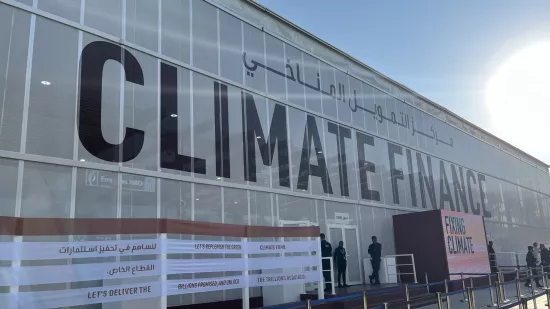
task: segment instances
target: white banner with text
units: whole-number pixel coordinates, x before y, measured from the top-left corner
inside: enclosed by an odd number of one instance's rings
[[[31,292],[19,292],[17,288],[10,293],[0,294],[0,302],[10,309],[29,308],[52,308],[65,307],[193,293],[274,285],[301,284],[321,281],[321,271],[320,247],[319,240],[267,242],[182,240],[172,239],[150,239],[146,240],[130,240],[75,242],[10,242],[0,243],[0,261],[12,261],[12,266],[0,267],[0,286],[9,287],[66,283],[68,288],[63,290]],[[60,265],[23,266],[18,261],[40,261],[43,260],[67,260]],[[71,282],[100,281],[99,287],[71,289]],[[243,275],[219,277],[214,275],[226,272],[237,272]],[[186,275],[189,279],[167,279],[166,275]],[[268,270],[270,274],[248,274],[248,271],[261,271]]]

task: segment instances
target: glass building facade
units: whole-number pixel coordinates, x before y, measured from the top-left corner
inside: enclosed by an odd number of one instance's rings
[[[394,254],[392,215],[414,211],[445,209],[484,215],[488,237],[494,241],[496,251],[523,251],[527,243],[545,242],[550,228],[550,188],[547,168],[504,151],[422,109],[402,89],[402,96],[322,58],[250,21],[246,21],[219,4],[198,0],[54,0],[0,1],[0,216],[16,217],[95,218],[165,218],[262,226],[317,225],[331,237],[357,240],[357,245],[348,242],[347,249],[358,256],[354,266],[360,270],[373,234],[383,245],[383,254]],[[192,304],[241,298],[240,289],[168,297],[168,306]],[[58,285],[20,286],[19,291],[37,291],[110,285],[117,282],[93,281]],[[24,236],[22,241],[58,241],[91,240],[89,236]],[[346,237],[329,228],[342,224],[356,228],[357,236]],[[363,282],[362,271],[350,273],[350,281]],[[56,260],[31,264],[76,263],[70,260]],[[254,288],[251,296],[262,296],[262,289]],[[120,308],[121,304],[110,303],[102,308]],[[170,235],[177,238],[190,239],[192,235]],[[105,258],[77,262],[113,261]],[[13,241],[12,236],[1,236],[1,241]],[[96,240],[121,237],[113,234]],[[147,238],[151,235],[135,235],[131,238]],[[10,287],[0,287],[6,293]]]

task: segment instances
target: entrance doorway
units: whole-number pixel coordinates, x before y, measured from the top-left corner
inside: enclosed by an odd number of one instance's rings
[[[329,241],[332,245],[334,251],[340,241],[343,241],[347,256],[347,263],[346,276],[349,285],[358,285],[363,283],[363,274],[361,270],[358,230],[357,225],[328,224],[328,228],[329,232],[327,236]],[[335,272],[335,281],[337,284],[337,272]]]

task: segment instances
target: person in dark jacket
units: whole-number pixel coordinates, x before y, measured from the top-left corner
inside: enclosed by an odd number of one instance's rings
[[[324,290],[328,292],[332,290],[331,277],[330,260],[328,259],[323,259],[322,262],[324,280],[325,284],[325,288]],[[332,247],[330,243],[325,239],[325,234],[321,233],[323,234],[320,234],[321,242],[321,253],[323,258],[326,257],[331,257],[332,259]]]
[[[532,272],[532,276],[536,276],[538,272],[537,271],[537,259],[534,254],[533,250],[533,246],[528,246],[528,252],[526,258],[527,267],[530,268]],[[531,287],[531,278],[528,278],[525,284],[526,287]],[[534,280],[537,286],[537,287],[541,288],[542,286],[539,281],[539,278],[534,279]]]
[[[370,283],[373,284],[379,285],[380,284],[379,277],[379,273],[381,258],[381,254],[382,246],[381,244],[377,242],[377,238],[376,236],[372,236],[372,244],[370,244],[368,248],[368,252],[371,256],[371,262],[372,268],[373,270],[372,275],[369,276],[370,280]]]
[[[541,264],[544,268],[544,272],[548,273],[550,264],[550,251],[546,248],[544,244],[540,244],[541,263]]]
[[[488,246],[488,250],[490,265],[491,273],[497,273],[498,271],[495,251],[493,247],[493,242],[491,241],[489,241]]]
[[[338,271],[338,287],[349,287],[346,282],[347,255],[344,246],[344,242],[340,241],[338,246],[334,251],[334,261]],[[343,286],[341,283],[341,277],[343,277]]]

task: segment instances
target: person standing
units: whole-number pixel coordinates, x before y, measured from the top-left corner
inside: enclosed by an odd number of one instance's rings
[[[330,259],[323,259],[322,262],[323,274],[325,285],[325,290],[323,291],[328,292],[332,290],[331,277]],[[332,247],[330,243],[325,239],[325,234],[321,233],[320,235],[321,243],[321,250],[322,256],[323,258],[328,257],[332,258]]]
[[[379,277],[379,273],[381,258],[381,254],[382,246],[381,244],[377,242],[377,238],[376,236],[372,236],[372,244],[369,245],[368,252],[371,256],[371,263],[373,271],[371,276],[369,276],[370,280],[370,283],[373,284],[379,285],[380,284]]]
[[[534,247],[532,246],[528,246],[528,252],[526,258],[527,267],[532,270],[532,276],[536,276],[538,272],[537,271],[537,261],[534,254]],[[531,287],[531,278],[527,278],[525,285],[527,287]],[[542,286],[539,281],[539,278],[534,279],[534,280],[538,288],[542,287]]]
[[[550,251],[546,248],[544,244],[540,244],[540,248],[541,264],[543,267],[545,272],[548,273],[548,266],[550,266]]]
[[[536,260],[536,265],[539,265],[541,261],[540,252],[539,247],[537,242],[534,242],[533,245],[533,254]]]
[[[496,255],[495,251],[493,247],[493,241],[489,241],[488,246],[488,250],[490,265],[491,273],[497,273],[498,271],[496,259]]]
[[[344,287],[348,287],[346,279],[347,257],[346,251],[344,247],[344,242],[340,241],[338,246],[334,251],[334,257],[335,265],[337,266],[338,274],[338,286],[339,288]],[[341,277],[343,277],[343,286],[341,283]]]

